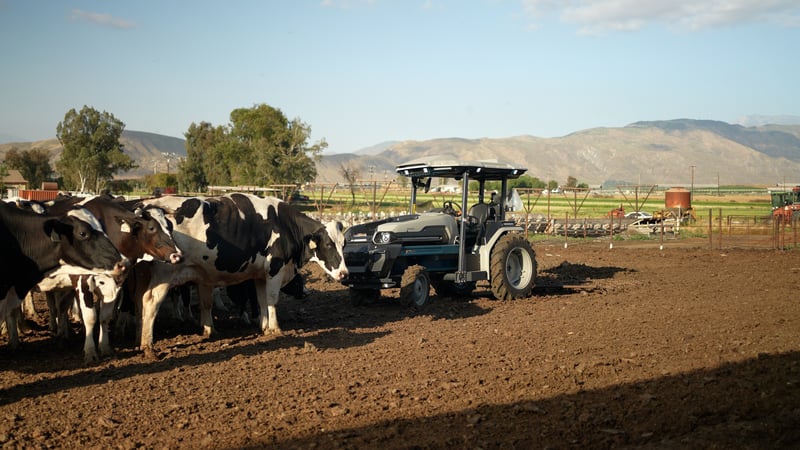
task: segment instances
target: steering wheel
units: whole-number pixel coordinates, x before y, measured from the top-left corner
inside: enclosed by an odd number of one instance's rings
[[[457,217],[461,215],[462,213],[460,205],[449,200],[443,202],[443,209],[442,207],[443,212]]]

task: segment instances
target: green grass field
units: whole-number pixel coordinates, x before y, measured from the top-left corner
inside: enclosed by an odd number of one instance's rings
[[[635,211],[637,204],[639,210],[651,213],[665,209],[665,191],[644,192],[623,194],[618,192],[604,193],[592,190],[587,196],[585,192],[554,193],[547,196],[532,192],[521,195],[523,210],[518,212],[562,219],[568,214],[570,219],[597,218],[607,217],[612,209],[623,207],[626,212]],[[333,213],[345,213],[368,214],[373,211],[396,214],[400,214],[408,211],[410,199],[408,190],[395,189],[383,191],[378,188],[356,191],[354,196],[347,190],[340,188],[333,193],[318,191],[303,191],[310,197],[313,204]],[[718,196],[713,192],[702,191],[695,194],[691,204],[699,220],[708,216],[710,209],[713,216],[718,216],[721,209],[724,216],[766,217],[771,211],[769,194],[766,189],[746,188],[722,188]],[[443,201],[461,202],[461,194],[419,193],[417,198],[418,212],[442,206]],[[470,193],[470,203],[478,196]]]

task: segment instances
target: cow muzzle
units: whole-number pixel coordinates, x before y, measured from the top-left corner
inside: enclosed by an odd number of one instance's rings
[[[131,260],[125,257],[124,259],[116,263],[114,268],[110,274],[114,279],[121,279],[125,277],[129,270],[131,266]]]
[[[171,253],[169,256],[169,262],[172,264],[177,264],[183,261],[183,256],[181,252],[174,252],[176,253]]]
[[[331,273],[332,279],[333,277],[335,281],[341,281],[347,277],[349,273],[347,269],[336,269]]]

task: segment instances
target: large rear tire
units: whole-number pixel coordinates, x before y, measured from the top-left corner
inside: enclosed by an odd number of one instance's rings
[[[407,268],[402,276],[400,294],[400,301],[407,305],[412,306],[420,310],[424,308],[429,303],[430,278],[426,269],[420,265],[415,265]]]
[[[492,250],[490,260],[491,282],[491,288],[495,297],[500,300],[508,300],[529,297],[534,286],[537,272],[537,266],[534,252],[529,241],[521,233],[508,233],[499,239]]]

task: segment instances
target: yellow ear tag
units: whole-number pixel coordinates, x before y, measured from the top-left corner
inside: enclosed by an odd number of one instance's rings
[[[314,250],[317,246],[315,242],[316,241],[311,240],[310,242],[309,240],[309,248],[313,250],[313,248]]]
[[[130,225],[126,222],[122,222],[121,226],[120,228],[121,232],[128,233],[132,232],[131,231]]]

